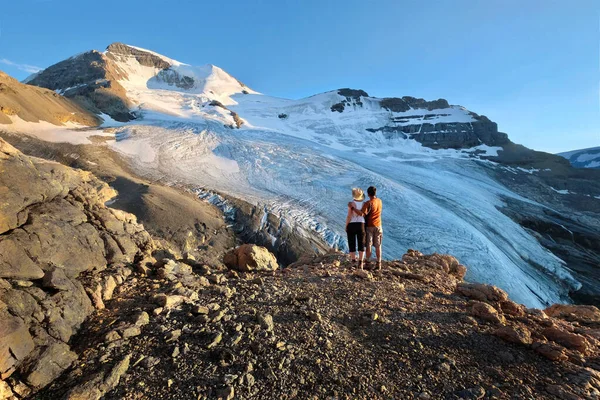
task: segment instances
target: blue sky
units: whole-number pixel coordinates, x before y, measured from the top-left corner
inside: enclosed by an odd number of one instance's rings
[[[77,53],[91,49],[103,50],[110,43],[118,41],[147,48],[184,62],[196,65],[211,63],[221,67],[254,89],[275,96],[298,98],[341,87],[360,88],[377,97],[410,95],[430,99],[444,98],[491,118],[514,141],[535,149],[555,152],[600,145],[600,0],[458,0],[420,1],[380,0],[224,1],[104,0],[20,0],[3,2],[0,18],[0,69],[21,80],[37,67],[45,67]]]

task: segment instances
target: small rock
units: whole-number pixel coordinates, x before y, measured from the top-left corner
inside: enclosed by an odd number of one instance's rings
[[[439,364],[437,367],[438,371],[443,372],[441,373],[446,373],[450,371],[451,370],[451,366],[447,363],[444,362],[444,363]]]
[[[141,330],[139,326],[133,326],[131,327],[125,328],[122,332],[122,336],[124,339],[137,336],[141,334]]]
[[[206,346],[208,350],[218,345],[222,340],[222,332],[216,332],[212,337],[210,343]]]
[[[142,326],[147,325],[150,321],[148,313],[144,311],[142,311],[135,316],[134,320],[134,324],[137,326]]]
[[[565,348],[559,345],[551,343],[537,341],[532,344],[532,349],[541,355],[553,361],[564,361],[569,360]]]
[[[115,330],[114,330],[112,331],[111,331],[106,334],[104,339],[106,343],[119,340],[122,338],[120,334]]]
[[[269,332],[273,331],[274,327],[273,317],[269,314],[258,314],[257,318],[259,323],[262,328]]]
[[[0,400],[5,400],[12,399],[13,397],[13,393],[8,383],[2,380],[0,380]]]
[[[154,301],[159,305],[163,307],[169,308],[174,307],[184,302],[185,298],[183,296],[177,295],[172,295],[160,294],[154,297]]]
[[[180,354],[180,350],[179,346],[175,346],[171,355],[172,358],[175,358],[179,356]]]
[[[13,385],[13,389],[12,387],[13,392],[20,396],[21,398],[25,398],[29,396],[31,394],[32,390],[27,385],[22,382],[18,382],[17,384]],[[2,399],[3,398],[0,389],[0,399]]]
[[[316,321],[320,322],[322,321],[322,317],[320,313],[319,312],[315,312],[311,311],[312,312],[308,312],[308,316],[312,321]]]
[[[192,310],[193,313],[199,315],[208,314],[209,312],[209,311],[208,307],[199,305],[195,306],[194,307]]]
[[[245,376],[245,380],[248,386],[251,387],[255,384],[255,379],[253,375],[249,373],[248,372]]]
[[[182,330],[178,329],[170,332],[166,335],[166,342],[168,342],[175,341],[179,339],[182,333]]]
[[[155,308],[152,312],[155,316],[157,316],[161,314],[164,309],[163,307],[157,307],[159,308]]]
[[[117,285],[117,283],[112,275],[108,275],[110,276],[105,277],[103,286],[102,295],[102,299],[105,301],[111,300],[115,289]]]
[[[570,349],[573,349],[585,353],[588,347],[588,343],[585,337],[581,335],[573,333],[568,332],[559,328],[554,327],[550,327],[543,330],[542,334],[548,339],[558,343]]]
[[[160,359],[156,357],[149,356],[149,357],[144,358],[141,363],[141,366],[147,369],[150,369],[156,365],[160,363]]]
[[[23,288],[31,287],[33,284],[33,282],[26,280],[16,280],[12,282],[15,286]],[[18,392],[17,394],[19,394]]]
[[[85,288],[86,292],[89,296],[94,306],[97,310],[101,310],[105,308],[105,305],[102,299],[102,289],[101,285],[98,284],[93,290],[90,288]]]
[[[468,389],[467,389],[457,392],[456,395],[460,398],[467,400],[467,399],[471,400],[481,399],[485,396],[486,392],[482,387],[476,387]]]
[[[63,269],[54,267],[52,270],[46,272],[43,279],[42,284],[43,287],[55,289],[60,290],[69,290],[73,288],[73,284],[66,276]]]
[[[355,271],[354,271],[353,275],[362,279],[371,280],[373,279],[373,274],[368,271],[360,269]]]

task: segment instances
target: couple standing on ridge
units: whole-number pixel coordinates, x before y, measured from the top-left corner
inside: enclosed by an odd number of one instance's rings
[[[382,243],[383,233],[381,220],[382,202],[376,195],[376,187],[370,186],[367,191],[369,197],[369,201],[364,201],[365,197],[363,191],[358,188],[352,188],[353,201],[348,204],[348,212],[346,220],[346,229],[351,260],[355,263],[359,263],[359,268],[363,269],[365,250],[366,244],[366,262],[369,266],[373,246],[375,247],[377,260],[376,268],[380,270],[381,266]],[[359,256],[357,261],[356,255],[357,247]]]

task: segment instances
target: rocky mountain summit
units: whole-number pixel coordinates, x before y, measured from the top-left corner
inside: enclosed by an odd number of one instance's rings
[[[596,399],[600,397],[600,310],[592,306],[555,305],[544,310],[530,309],[511,301],[505,292],[495,287],[462,281],[468,269],[451,256],[410,251],[399,260],[385,262],[381,271],[356,271],[341,252],[303,257],[282,270],[268,250],[248,244],[225,251],[209,264],[190,255],[178,255],[166,248],[128,213],[105,206],[117,193],[91,173],[26,156],[0,139],[0,172],[0,196],[0,399],[71,399],[308,398],[504,399],[521,398],[552,399]]]

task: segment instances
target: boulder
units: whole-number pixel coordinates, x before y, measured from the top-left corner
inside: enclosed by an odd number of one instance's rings
[[[562,346],[552,343],[537,341],[532,344],[531,348],[538,353],[543,356],[553,361],[565,361],[569,359],[566,353],[566,349]]]
[[[231,269],[243,272],[260,271],[272,271],[278,269],[278,263],[276,257],[264,247],[249,244],[245,244],[228,252],[224,257],[224,262],[227,267]]]
[[[494,323],[503,324],[505,320],[504,316],[498,313],[498,312],[495,308],[488,304],[480,301],[470,301],[468,305],[469,307],[469,313],[474,316]]]
[[[526,345],[528,345],[532,343],[531,335],[530,331],[526,328],[522,326],[505,326],[497,329],[493,332],[493,334],[508,342]]]
[[[544,310],[544,312],[549,316],[557,318],[585,323],[600,323],[600,309],[594,306],[588,305],[574,305],[556,304]]]
[[[462,282],[457,287],[457,291],[465,296],[479,301],[486,302],[500,302],[508,300],[508,296],[506,292],[494,286],[484,284],[476,283],[470,283]]]
[[[542,334],[549,340],[553,341],[562,345],[570,349],[573,349],[585,353],[589,347],[589,343],[584,336],[561,329],[557,327],[548,327],[542,331]]]
[[[510,315],[518,317],[526,315],[525,314],[525,307],[514,302],[510,300],[500,301],[500,308],[504,314]]]

